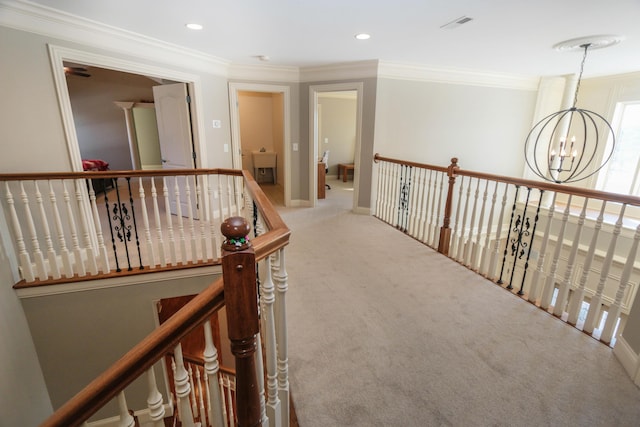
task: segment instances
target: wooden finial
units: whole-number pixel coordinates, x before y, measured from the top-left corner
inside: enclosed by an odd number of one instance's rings
[[[239,251],[244,250],[250,247],[250,243],[248,235],[250,230],[250,227],[244,217],[229,217],[221,224],[221,232],[226,238],[222,246],[226,251]]]

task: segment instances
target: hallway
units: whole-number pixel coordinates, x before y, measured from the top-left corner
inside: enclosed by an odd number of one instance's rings
[[[373,217],[351,214],[351,191],[331,183],[330,197],[319,202],[316,208],[277,208],[293,234],[287,253],[290,386],[300,426],[483,426],[487,425],[532,426],[633,426],[640,420],[640,390],[632,383],[610,348],[562,322]]]

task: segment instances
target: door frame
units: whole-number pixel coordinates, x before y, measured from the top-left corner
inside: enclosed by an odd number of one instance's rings
[[[189,93],[191,97],[192,131],[196,156],[196,167],[206,168],[208,163],[204,138],[205,132],[203,121],[199,119],[199,112],[204,110],[202,106],[202,85],[199,75],[183,72],[160,66],[149,65],[90,52],[48,44],[48,47],[53,76],[71,164],[72,171],[82,171],[82,161],[65,74],[63,63],[66,61],[123,72],[170,80],[187,84]]]
[[[363,102],[363,82],[348,82],[346,83],[341,83],[317,85],[310,85],[309,90],[309,189],[311,206],[315,207],[318,203],[317,174],[317,164],[319,156],[318,148],[319,142],[319,119],[318,94],[324,92],[353,91],[357,91],[356,132],[356,137],[354,155],[354,189],[352,209],[355,213],[358,209],[360,159],[361,153],[362,120]]]
[[[284,171],[284,202],[286,207],[291,206],[291,176],[290,172],[291,126],[291,108],[290,87],[283,85],[229,82],[229,95],[231,127],[231,143],[233,167],[236,169],[242,169],[240,126],[240,120],[238,108],[239,92],[281,93],[283,97],[283,121],[284,136],[283,147],[284,160],[283,165]]]

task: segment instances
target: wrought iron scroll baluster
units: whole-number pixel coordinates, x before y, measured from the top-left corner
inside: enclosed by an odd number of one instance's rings
[[[511,215],[506,242],[505,241],[505,246],[499,279],[497,282],[499,284],[503,284],[503,279],[502,281],[509,245],[511,232],[516,209],[517,202],[520,185],[515,186],[516,189]]]
[[[536,229],[539,218],[539,215],[541,207],[541,203],[544,192],[544,190],[539,190],[540,195],[537,207],[530,239],[528,245],[527,257],[525,261],[523,275],[520,288],[517,295],[523,295],[524,293],[523,288],[524,290],[525,281],[528,268],[533,245],[533,241],[535,237]]]
[[[139,261],[139,268],[140,270],[144,269],[142,261],[141,254],[139,238],[135,213],[134,203],[131,188],[130,177],[126,177],[127,184],[129,193],[129,198],[131,209],[131,217],[132,217],[135,240]]]
[[[522,217],[518,216],[518,220],[516,220],[516,225],[513,230],[513,232],[517,233],[515,237],[511,239],[513,263],[511,274],[507,288],[508,289],[513,289],[512,283],[516,267],[517,261],[522,259],[527,250],[528,243],[523,240],[523,236],[526,237],[531,234],[530,230],[531,226],[530,220],[526,215],[531,191],[531,187],[527,187],[527,194],[523,211]]]
[[[122,272],[121,268],[119,267],[119,263],[115,238],[114,233],[114,228],[111,215],[109,199],[106,190],[104,193],[104,198],[108,221],[110,234],[111,234],[111,239],[114,256],[115,261],[116,265],[116,272]],[[118,186],[117,179],[119,178],[113,178],[113,184],[117,191]]]
[[[121,243],[124,243],[126,258],[128,267],[127,270],[132,271],[128,245],[128,243],[131,239],[131,225],[127,225],[127,223],[131,218],[128,210],[125,204],[121,200],[119,188],[117,186],[116,191],[117,203],[114,203],[112,210],[112,216],[115,221],[117,221],[113,231],[116,231],[116,235]]]

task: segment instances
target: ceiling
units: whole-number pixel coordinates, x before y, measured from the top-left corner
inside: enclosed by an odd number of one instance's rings
[[[640,0],[536,0],[324,0],[313,2],[309,0],[134,0],[85,1],[69,0],[34,0],[40,4],[143,35],[206,53],[237,64],[309,67],[346,62],[376,59],[389,62],[439,68],[505,73],[526,76],[560,75],[578,73],[582,52],[559,52],[553,49],[554,44],[573,38],[604,34],[623,36],[626,40],[609,48],[589,51],[584,77],[640,71]],[[442,26],[463,16],[474,19],[454,29],[443,29]],[[205,28],[199,31],[187,30],[185,23],[201,23]],[[355,40],[354,34],[368,32],[372,38],[364,41]],[[258,59],[262,55],[270,57],[268,63]]]

